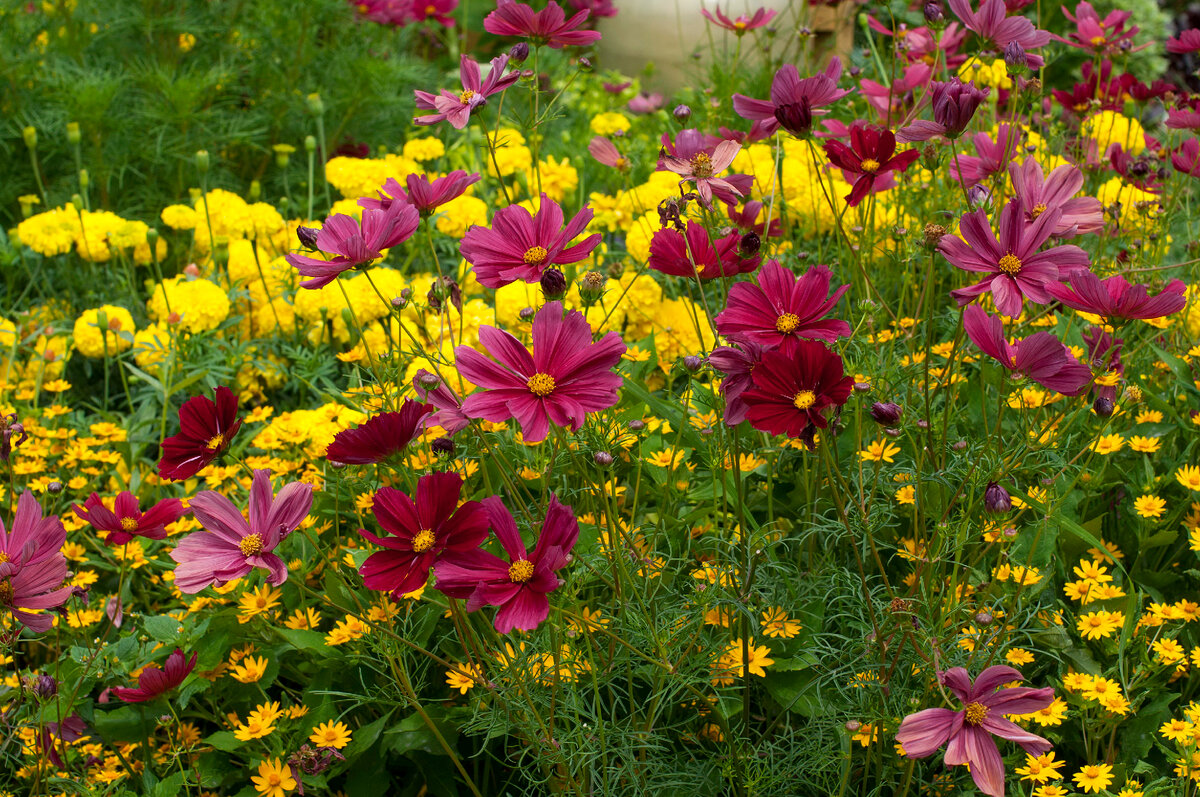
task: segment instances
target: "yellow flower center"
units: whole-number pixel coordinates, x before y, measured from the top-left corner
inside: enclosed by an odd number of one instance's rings
[[[1035,205],[1030,214],[1032,219],[1036,219],[1043,213],[1047,210],[1047,205],[1044,203],[1039,203]]]
[[[433,5],[426,5],[425,12],[426,16],[432,16],[436,11],[436,7]]]
[[[1001,271],[1009,275],[1015,275],[1021,270],[1022,264],[1021,260],[1010,253],[1005,255],[999,260],[998,267]]]
[[[527,380],[527,386],[533,393],[539,397],[544,397],[549,395],[555,390],[556,386],[555,380],[551,375],[544,373],[536,373]]]
[[[0,551],[0,564],[5,563],[11,561],[9,556],[5,551]]]
[[[691,163],[693,175],[697,178],[707,178],[713,176],[713,168],[711,159],[707,154],[702,152],[693,156]]]
[[[794,331],[800,325],[800,320],[798,316],[792,313],[783,313],[778,317],[775,327],[777,331],[783,334],[788,334]]]
[[[747,22],[740,20],[733,22],[733,27],[738,31],[744,31],[747,27]]]
[[[531,266],[539,266],[545,263],[548,256],[548,252],[543,246],[534,246],[526,251],[523,257],[524,263]]]
[[[1090,43],[1094,46],[1098,46],[1103,45],[1106,41],[1105,36],[1095,36],[1090,39]]]
[[[876,172],[880,168],[880,164],[877,160],[871,159],[865,159],[861,161],[860,167],[863,172],[872,173]]]
[[[138,526],[138,521],[131,517],[125,517],[121,519],[120,524],[123,531],[128,532],[134,532]]]
[[[976,726],[982,723],[987,716],[989,712],[987,707],[974,701],[966,706],[964,722],[969,725]]]
[[[14,589],[9,578],[7,578],[0,582],[0,605],[6,605],[11,604],[14,596]]]
[[[282,781],[281,777],[278,773],[272,772],[267,776],[267,782],[269,786],[274,787],[279,787]]]
[[[240,551],[245,556],[251,556],[259,554],[263,549],[264,545],[262,536],[257,533],[252,533],[241,539],[239,545]]]
[[[795,395],[793,403],[797,409],[804,410],[814,405],[816,397],[812,390],[803,390]]]
[[[464,105],[468,104],[471,99],[475,96],[475,91],[468,89],[462,92],[459,96],[460,103]]]
[[[412,541],[412,550],[416,553],[423,553],[432,548],[436,540],[434,533],[428,529],[422,529],[414,537]]]
[[[224,444],[224,437],[222,434],[218,434],[210,439],[206,444],[206,448],[210,451],[216,451]]]
[[[534,566],[530,561],[521,559],[512,563],[509,569],[509,577],[512,582],[519,583],[524,583],[529,581],[532,577],[534,570]]]

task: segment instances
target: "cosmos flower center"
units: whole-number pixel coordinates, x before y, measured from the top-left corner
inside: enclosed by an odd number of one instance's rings
[[[1039,203],[1035,205],[1030,214],[1032,219],[1036,219],[1043,213],[1047,210],[1047,205],[1044,203]]]
[[[1094,46],[1099,46],[1105,44],[1106,40],[1104,36],[1095,36],[1090,39],[1090,43]]]
[[[1001,257],[998,264],[998,268],[1003,272],[1009,275],[1014,275],[1021,271],[1022,265],[1022,261],[1010,252]]]
[[[691,160],[691,164],[693,175],[697,178],[707,178],[713,176],[713,168],[711,158],[705,153],[701,152],[693,156]]]
[[[813,391],[807,390],[802,390],[795,395],[793,403],[796,408],[802,410],[808,409],[814,405],[816,397]]]
[[[433,15],[436,11],[436,7],[433,5],[427,5],[425,9],[425,15],[429,16]]]
[[[14,597],[14,589],[9,578],[7,578],[0,582],[0,604],[6,605],[11,604]]]
[[[257,533],[252,533],[241,539],[239,545],[239,549],[244,556],[252,556],[261,553],[264,547],[263,539],[261,535]]]
[[[745,31],[747,27],[747,22],[739,19],[732,24],[734,28],[739,31]]]
[[[870,173],[876,173],[880,167],[880,163],[877,160],[868,158],[861,161],[860,167],[863,172]]]
[[[555,380],[551,375],[544,373],[536,373],[527,380],[527,386],[533,393],[539,397],[544,397],[549,395],[555,390],[556,386]]]
[[[512,582],[519,583],[524,583],[529,581],[532,577],[534,570],[532,562],[522,559],[513,562],[510,566],[509,571],[509,577]]]
[[[224,444],[224,435],[219,434],[207,440],[206,447],[209,451],[216,451]]]
[[[0,551],[0,564],[9,562],[10,558],[8,554],[4,551]]]
[[[523,257],[524,263],[531,266],[539,266],[545,263],[548,256],[548,252],[543,246],[534,246],[526,251]]]
[[[989,711],[987,707],[977,702],[972,702],[966,706],[964,722],[969,725],[976,726],[980,724],[987,718]]]
[[[421,529],[414,537],[412,541],[412,550],[417,553],[423,553],[432,548],[435,542],[435,535],[430,529]]]
[[[775,325],[776,330],[780,333],[784,334],[788,334],[794,331],[800,325],[800,319],[796,314],[790,313],[783,313],[778,318]]]
[[[467,89],[459,94],[459,100],[462,105],[467,105],[474,96],[476,92],[469,89]]]
[[[120,519],[120,524],[123,531],[128,532],[132,532],[136,530],[138,526],[138,521],[132,517],[125,517]]]

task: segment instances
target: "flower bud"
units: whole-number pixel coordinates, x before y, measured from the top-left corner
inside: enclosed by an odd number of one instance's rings
[[[81,190],[86,191],[90,184],[90,174],[86,168],[81,170],[80,168],[78,177]]]
[[[300,226],[297,229],[297,236],[302,246],[309,251],[318,251],[317,238],[319,231],[315,228]]]
[[[995,482],[990,482],[985,489],[984,501],[986,510],[993,513],[1004,513],[1010,511],[1012,507],[1012,502],[1009,494],[1005,489]]]
[[[692,115],[692,110],[687,104],[679,104],[674,108],[673,113],[674,119],[682,125],[686,124]]]
[[[761,247],[761,239],[759,235],[753,232],[750,232],[743,235],[739,242],[739,255],[743,258],[751,258],[758,254]]]
[[[903,410],[901,406],[897,404],[888,402],[875,402],[872,406],[870,410],[871,417],[878,423],[885,426],[892,426],[899,422],[903,414]]]
[[[967,197],[972,209],[985,208],[991,206],[992,194],[991,190],[981,183],[977,184],[969,188],[967,192]]]
[[[560,299],[565,295],[568,286],[565,278],[563,274],[559,269],[551,267],[546,269],[543,273],[540,280],[540,286],[547,301],[555,301]]]
[[[261,187],[261,183],[257,180],[252,180],[249,187],[248,193],[250,200],[257,202],[261,197],[262,190]]]
[[[983,626],[990,625],[994,620],[994,616],[989,612],[985,610],[976,613],[974,618],[976,623]]]
[[[322,99],[318,93],[311,93],[306,97],[306,102],[309,112],[316,116],[324,115],[325,109]]]
[[[855,733],[861,729],[862,725],[861,723],[855,720],[850,720],[845,723],[846,730],[852,733]]]
[[[944,226],[936,224],[926,224],[923,231],[923,245],[926,250],[932,252],[937,249],[943,236],[947,235],[947,231]]]
[[[26,126],[22,132],[23,139],[25,144],[29,150],[36,150],[38,143],[38,136],[36,128],[32,126]]]
[[[76,122],[69,122],[66,126],[67,138],[68,142],[73,146],[80,144],[81,140],[81,132],[80,125]]]
[[[1095,399],[1093,406],[1093,410],[1095,414],[1101,417],[1106,418],[1110,417],[1113,413],[1114,409],[1114,403],[1109,397],[1102,396]]]
[[[601,467],[607,467],[612,465],[614,460],[611,454],[605,451],[594,452],[593,459],[596,464]]]
[[[304,147],[307,153],[314,153],[317,147],[317,142],[315,137],[311,135],[307,135],[304,140]]]
[[[682,363],[684,369],[689,373],[694,374],[700,370],[704,364],[703,358],[697,355],[688,355],[683,358]]]
[[[523,63],[529,56],[530,49],[528,43],[524,42],[518,42],[511,47],[509,51],[509,59],[510,63],[517,64]]]
[[[436,455],[440,457],[452,457],[455,452],[455,444],[452,438],[448,436],[443,436],[432,441],[430,445],[431,451]]]
[[[589,271],[584,274],[579,283],[579,288],[580,296],[585,306],[590,306],[600,299],[604,292],[607,279],[602,273],[595,271]]]
[[[939,0],[930,0],[923,5],[923,12],[927,25],[936,30],[945,26],[945,15],[943,7]]]
[[[967,441],[959,439],[951,446],[956,451],[961,451],[966,449],[968,445]]]
[[[63,488],[63,484],[59,481],[52,481],[47,484],[46,488],[47,492],[53,494],[57,494],[62,492]]]
[[[590,59],[586,56],[582,56],[578,58],[578,63],[582,71],[590,71],[593,69],[593,65]]]
[[[399,295],[392,298],[391,303],[393,307],[399,310],[405,309],[409,304],[411,297],[411,288],[403,288]]]
[[[646,428],[646,424],[643,420],[636,419],[629,421],[628,428],[630,431],[637,432],[644,430]]]
[[[1003,55],[1007,71],[1010,76],[1015,76],[1022,75],[1027,71],[1028,65],[1028,59],[1025,50],[1018,41],[1012,41],[1004,48]]]
[[[518,314],[519,320],[527,322],[532,320],[536,313],[535,309],[527,306],[521,309]]]

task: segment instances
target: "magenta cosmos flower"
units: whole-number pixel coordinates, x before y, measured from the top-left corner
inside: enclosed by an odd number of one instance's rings
[[[215,391],[216,402],[204,396],[196,396],[184,403],[179,412],[181,432],[162,441],[158,475],[163,479],[178,480],[190,478],[226,451],[241,425],[241,420],[237,418],[237,397],[227,388],[219,385]]]
[[[489,97],[506,89],[520,79],[520,72],[516,70],[504,75],[509,57],[506,53],[491,60],[491,67],[486,79],[482,79],[480,65],[465,54],[460,59],[461,92],[456,93],[443,89],[438,96],[421,90],[414,90],[416,107],[421,110],[431,110],[436,112],[414,118],[414,124],[426,126],[447,120],[456,130],[465,128],[472,114],[485,104]]]
[[[368,556],[359,570],[368,589],[390,592],[396,598],[425,586],[432,565],[445,554],[466,552],[477,548],[487,536],[488,517],[479,501],[468,501],[459,506],[463,478],[454,473],[436,472],[419,478],[415,501],[406,494],[392,487],[383,487],[375,494],[372,510],[380,527],[389,536],[377,537],[363,528],[358,532],[369,541],[384,548]]]
[[[1056,237],[1063,238],[1101,231],[1104,223],[1101,203],[1097,198],[1074,196],[1083,188],[1084,178],[1082,172],[1076,167],[1068,164],[1057,167],[1048,177],[1044,177],[1040,164],[1032,157],[1019,164],[1009,164],[1008,169],[1016,198],[1027,221],[1031,222],[1044,213],[1055,208],[1062,213],[1051,234]]]
[[[740,395],[747,407],[747,418],[754,428],[773,434],[784,434],[790,437],[806,437],[812,434],[813,427],[825,428],[828,422],[824,415],[825,408],[840,406],[846,402],[853,388],[854,378],[845,375],[842,358],[817,341],[801,340],[786,348],[766,352],[751,373],[752,386]]]
[[[380,463],[401,452],[419,435],[424,431],[429,413],[433,412],[434,407],[406,398],[399,411],[381,413],[371,417],[362,425],[339,432],[327,449],[326,456],[329,461],[345,464],[369,464]]]
[[[759,274],[758,283],[740,282],[731,287],[726,308],[716,316],[717,331],[723,336],[738,341],[751,341],[773,348],[788,339],[808,338],[830,342],[850,335],[851,329],[847,322],[837,319],[826,319],[850,285],[841,285],[830,296],[829,291],[832,278],[830,270],[824,265],[814,266],[798,277],[776,260],[768,260]]]
[[[611,372],[627,348],[618,333],[609,332],[593,344],[591,328],[581,312],[572,311],[564,315],[563,305],[558,301],[545,304],[535,316],[532,326],[533,355],[511,334],[489,326],[480,327],[479,338],[496,362],[463,345],[456,349],[457,365],[464,378],[484,389],[463,400],[462,412],[468,416],[498,422],[515,418],[521,426],[523,439],[529,443],[544,441],[551,424],[578,432],[588,414],[611,407],[617,402],[622,376]]]
[[[711,155],[705,152],[698,152],[687,158],[669,155],[665,151],[660,154],[660,163],[663,169],[673,172],[681,177],[681,183],[690,181],[694,183],[701,202],[706,208],[711,207],[711,202],[714,192],[723,193],[729,196],[738,197],[742,196],[742,191],[728,180],[717,176],[729,168],[741,148],[739,142],[726,140],[716,145]]]
[[[705,280],[755,271],[761,261],[761,256],[743,257],[740,251],[742,235],[736,231],[712,242],[707,231],[701,224],[687,221],[686,235],[671,227],[665,227],[655,232],[651,240],[648,264],[651,268],[668,275],[697,278]]]
[[[571,264],[586,258],[600,242],[601,236],[593,233],[575,246],[566,245],[582,233],[593,218],[593,211],[585,205],[563,228],[564,215],[560,206],[542,194],[536,215],[519,205],[511,205],[496,212],[490,229],[475,224],[468,230],[460,245],[461,256],[473,265],[477,281],[485,287],[499,288],[519,280],[529,283],[538,282],[547,266]]]
[[[1065,395],[1075,396],[1085,392],[1092,380],[1091,370],[1077,360],[1067,347],[1049,332],[1043,331],[1012,343],[1007,340],[1001,320],[988,314],[978,305],[971,305],[964,313],[964,327],[971,340],[986,354],[1002,365],[1007,371],[1023,375],[1046,388]]]
[[[751,374],[769,348],[751,340],[740,340],[733,346],[723,346],[713,349],[707,359],[710,366],[725,375],[719,387],[725,401],[724,422],[729,426],[736,426],[746,419],[748,408],[742,397],[743,393],[753,385]],[[790,346],[791,340],[783,342],[784,347]]]
[[[589,143],[587,149],[594,159],[603,165],[622,171],[628,170],[630,166],[629,160],[622,155],[610,139],[602,136],[595,136]]]
[[[552,493],[534,552],[528,553],[513,516],[496,495],[483,500],[491,526],[510,561],[478,549],[448,555],[434,565],[436,588],[451,597],[468,600],[468,612],[486,605],[500,606],[494,621],[495,628],[502,633],[508,633],[514,629],[533,630],[549,615],[549,602],[546,596],[562,585],[556,573],[570,561],[570,553],[578,539],[579,527],[571,507],[560,503]]]
[[[960,221],[960,232],[966,242],[949,233],[941,238],[938,249],[950,263],[963,270],[987,274],[984,279],[972,286],[950,291],[961,307],[982,294],[991,291],[996,308],[1007,317],[1020,316],[1025,297],[1042,305],[1050,300],[1044,286],[1079,269],[1086,269],[1089,263],[1087,254],[1077,246],[1065,245],[1038,252],[1038,248],[1048,239],[1059,222],[1061,210],[1047,210],[1027,225],[1018,200],[1011,200],[1002,211],[999,220],[1000,235],[998,240],[988,223],[985,211],[981,209],[964,215]]]
[[[283,560],[273,552],[279,543],[300,525],[311,509],[312,486],[297,481],[285,485],[277,495],[273,494],[269,470],[255,470],[249,496],[248,521],[234,504],[222,494],[212,491],[200,492],[190,500],[190,508],[204,528],[185,537],[170,555],[178,564],[175,570],[175,584],[182,593],[193,594],[212,584],[220,585],[244,576],[258,567],[268,571],[268,583],[276,586],[287,580],[288,570]]]
[[[165,525],[173,523],[187,513],[180,499],[163,499],[142,513],[137,499],[131,492],[123,491],[115,498],[113,511],[107,508],[98,494],[93,492],[82,507],[76,503],[73,507],[75,514],[90,524],[95,530],[107,533],[105,541],[108,545],[123,545],[136,537],[160,540],[166,537]]]
[[[1004,797],[1004,765],[993,735],[1016,742],[1030,755],[1039,755],[1052,749],[1050,742],[1005,719],[1004,715],[1030,714],[1048,706],[1054,701],[1054,690],[1050,688],[1035,689],[1023,687],[998,689],[1005,684],[1024,680],[1019,672],[1008,666],[993,666],[984,670],[973,683],[966,669],[957,667],[938,674],[940,682],[962,701],[962,709],[932,708],[904,717],[895,739],[903,746],[905,755],[911,758],[926,758],[946,745],[945,764],[950,765],[969,764],[972,779],[979,789],[992,797]]]
[[[1195,52],[1200,52],[1200,29],[1188,29],[1180,32],[1178,37],[1168,38],[1165,45],[1166,51],[1172,54],[1185,54]]]
[[[848,207],[854,207],[875,189],[877,180],[893,171],[904,172],[919,156],[919,152],[913,148],[896,154],[896,138],[892,132],[883,128],[861,125],[857,123],[850,127],[851,146],[836,140],[827,141],[824,145],[825,151],[833,165],[854,176],[854,183],[850,192],[845,198]]]
[[[300,275],[311,278],[300,283],[301,287],[315,290],[332,282],[343,272],[365,265],[381,257],[383,250],[396,246],[409,238],[416,229],[420,221],[418,211],[407,203],[394,201],[384,210],[363,210],[361,224],[350,215],[334,214],[326,218],[321,230],[316,234],[316,249],[334,256],[326,259],[288,253],[285,257],[288,263],[298,269]]]
[[[931,90],[932,120],[918,120],[898,131],[896,137],[899,142],[908,143],[924,141],[938,135],[953,139],[960,136],[972,119],[978,107],[987,96],[988,89],[979,89],[970,81],[964,82],[955,77],[946,82],[933,81]],[[1001,0],[992,0],[1001,4]]]
[[[1141,29],[1135,25],[1126,30],[1125,25],[1133,15],[1129,11],[1113,10],[1102,19],[1091,4],[1085,1],[1077,4],[1074,17],[1066,8],[1062,7],[1063,14],[1077,27],[1066,38],[1052,34],[1052,38],[1076,48],[1090,51],[1096,54],[1115,54],[1119,52],[1129,52],[1145,49],[1149,43],[1136,47],[1127,44]]]
[[[437,412],[428,417],[426,425],[440,427],[451,436],[469,425],[471,419],[462,412],[462,401],[439,375],[424,369],[419,369],[412,382],[414,388],[420,399],[436,408]]]
[[[194,669],[198,655],[194,652],[189,661],[178,647],[167,659],[162,667],[155,664],[147,665],[138,677],[138,687],[114,687],[111,691],[124,702],[147,702],[179,686]]]
[[[806,136],[812,128],[814,113],[821,113],[820,109],[848,95],[852,91],[837,89],[837,82],[841,74],[842,66],[840,59],[834,56],[824,73],[801,79],[796,65],[788,64],[779,69],[774,76],[770,93],[770,100],[758,100],[735,93],[732,99],[735,112],[746,120],[761,123],[762,131],[769,135],[781,127],[794,136]]]
[[[970,0],[948,0],[949,7],[962,21],[967,28],[994,45],[997,50],[1002,52],[1009,43],[1015,42],[1027,51],[1039,48],[1049,43],[1051,33],[1036,28],[1031,20],[1020,15],[1010,17],[1004,0],[981,0],[978,12],[972,9]],[[1035,53],[1027,52],[1028,67],[1037,69],[1044,65],[1044,59]]]
[[[1059,283],[1046,285],[1047,290],[1053,298],[1074,309],[1101,316],[1110,324],[1120,321],[1160,318],[1182,310],[1187,304],[1185,283],[1178,279],[1171,280],[1159,294],[1151,297],[1145,285],[1128,283],[1122,276],[1118,275],[1102,280],[1090,271],[1082,270],[1073,273],[1070,277],[1070,287]]]
[[[497,0],[497,8],[484,19],[484,29],[493,35],[527,37],[536,45],[547,45],[553,49],[560,49],[565,46],[584,46],[592,44],[601,38],[601,33],[580,29],[590,16],[590,10],[582,10],[566,20],[564,12],[557,2],[552,1],[541,12],[534,12],[530,6],[510,0]]]
[[[1195,178],[1200,178],[1200,141],[1194,138],[1188,138],[1171,154],[1171,163],[1177,171]]]
[[[953,179],[960,180],[967,186],[973,186],[991,176],[1006,169],[1023,150],[1024,131],[1021,127],[1004,123],[999,123],[995,140],[987,133],[978,133],[971,137],[977,156],[961,154],[949,163],[949,171]]]
[[[61,550],[66,540],[66,531],[57,515],[43,517],[41,505],[30,491],[26,490],[20,496],[10,530],[0,520],[0,610],[9,610],[16,620],[35,632],[44,632],[52,626],[53,618],[42,611],[60,606],[70,597],[72,586],[63,586],[68,576],[68,564]]]
[[[438,207],[462,195],[468,187],[480,180],[481,176],[477,173],[469,174],[462,170],[456,170],[430,181],[428,175],[409,174],[406,178],[407,192],[395,178],[389,178],[377,192],[378,198],[359,198],[358,203],[361,208],[375,210],[386,210],[395,202],[407,203],[413,206],[422,217],[427,217],[436,211]]]
[[[735,33],[739,37],[752,30],[764,27],[777,15],[777,10],[770,10],[760,7],[751,15],[740,15],[735,18],[730,18],[718,8],[715,12],[715,16],[706,9],[701,8],[701,14],[712,23],[720,27]]]

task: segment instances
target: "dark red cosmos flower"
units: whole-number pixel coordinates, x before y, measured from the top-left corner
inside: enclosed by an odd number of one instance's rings
[[[431,125],[447,120],[456,130],[465,128],[472,114],[485,104],[489,97],[510,87],[521,77],[519,69],[503,74],[510,57],[506,54],[492,59],[489,72],[485,80],[481,78],[480,64],[464,54],[460,60],[460,78],[463,88],[458,94],[442,88],[438,96],[422,90],[414,90],[416,107],[421,110],[432,110],[436,112],[414,118],[414,123],[423,126]]]
[[[396,246],[409,238],[419,225],[419,212],[407,202],[393,202],[384,210],[363,210],[361,223],[353,217],[345,214],[334,214],[327,217],[315,239],[316,249],[335,256],[328,258],[319,258],[289,253],[285,255],[287,262],[298,270],[299,275],[310,278],[300,283],[301,287],[316,290],[332,282],[342,273],[382,257],[383,250]]]
[[[197,659],[197,654],[193,653],[189,661],[178,647],[167,659],[161,668],[154,664],[146,666],[138,677],[138,687],[113,687],[112,692],[124,702],[145,702],[153,699],[166,692],[179,686],[193,670]]]
[[[760,272],[757,285],[751,282],[738,282],[730,288],[727,305],[715,318],[717,330],[722,336],[739,341],[751,341],[770,347],[777,347],[787,339],[807,338],[830,342],[851,335],[850,324],[840,319],[825,319],[850,286],[842,285],[829,295],[832,273],[825,265],[814,266],[798,277],[776,260],[768,260]]]
[[[1067,306],[1077,310],[1101,316],[1109,323],[1134,319],[1150,319],[1163,317],[1177,312],[1186,306],[1186,286],[1180,279],[1172,279],[1158,295],[1151,297],[1145,285],[1128,283],[1122,276],[1116,275],[1102,280],[1089,270],[1079,270],[1070,275],[1070,286],[1059,283],[1047,284],[1046,289],[1051,296]]]
[[[964,82],[955,76],[948,82],[933,81],[931,89],[933,121],[918,120],[898,131],[896,135],[897,140],[903,143],[924,141],[939,134],[953,140],[961,135],[988,93],[988,89],[979,89],[970,81]],[[992,3],[1002,4],[1001,0],[991,0]]]
[[[806,136],[811,130],[814,113],[823,113],[822,108],[853,92],[837,88],[837,83],[842,71],[840,58],[834,57],[824,73],[801,79],[797,67],[791,64],[784,65],[775,73],[770,92],[770,100],[759,100],[735,93],[732,99],[735,112],[744,119],[761,124],[762,131],[769,134],[782,127],[794,136]]]
[[[565,226],[562,208],[542,193],[536,215],[519,205],[511,205],[498,211],[493,219],[491,228],[475,225],[468,230],[460,245],[460,255],[473,265],[477,281],[485,287],[499,288],[519,280],[529,283],[539,282],[547,266],[572,264],[586,258],[600,242],[601,236],[594,233],[570,248],[566,245],[584,231],[593,217],[593,211],[585,205]]]
[[[708,280],[754,271],[761,261],[761,256],[742,257],[739,248],[742,236],[737,231],[712,242],[708,231],[700,224],[688,220],[685,243],[684,234],[671,227],[665,227],[655,232],[650,243],[649,266],[664,274]]]
[[[764,27],[776,16],[777,10],[770,10],[760,7],[751,16],[741,15],[732,19],[724,14],[720,9],[716,9],[715,16],[706,9],[701,8],[701,15],[714,24],[720,27],[733,32],[739,37],[752,30]]]
[[[547,45],[553,49],[560,49],[565,46],[587,46],[601,39],[601,33],[580,29],[590,16],[590,10],[581,10],[568,20],[559,4],[553,0],[541,11],[535,13],[530,6],[510,0],[497,0],[497,8],[484,19],[484,29],[493,35],[527,37],[536,45]]]
[[[196,396],[184,403],[179,412],[181,432],[162,441],[158,475],[163,479],[180,480],[190,478],[226,451],[241,425],[241,420],[237,418],[237,398],[227,387],[220,386],[215,389],[216,402],[204,396]]]
[[[410,0],[411,2],[413,20],[419,22],[429,20],[433,20],[446,27],[451,27],[455,24],[451,13],[458,8],[459,0]]]
[[[725,400],[724,422],[729,426],[736,426],[746,419],[748,408],[741,396],[752,385],[751,374],[769,348],[750,340],[740,340],[733,346],[723,346],[713,349],[707,359],[710,366],[725,375],[720,386],[720,390]],[[792,340],[784,340],[782,347],[790,347]]]
[[[1179,172],[1200,179],[1200,141],[1194,138],[1188,138],[1172,153],[1171,162],[1174,168]]]
[[[1176,107],[1168,108],[1168,117],[1165,123],[1166,128],[1177,129],[1200,130],[1200,97],[1190,99],[1181,99]]]
[[[512,515],[497,495],[483,500],[488,519],[509,561],[479,549],[448,554],[434,565],[435,587],[450,597],[468,600],[467,609],[472,612],[487,604],[500,607],[493,624],[500,633],[508,633],[514,629],[533,630],[549,615],[549,602],[546,596],[562,585],[556,573],[568,564],[571,552],[578,538],[579,526],[571,507],[560,503],[552,493],[534,552],[528,552]]]
[[[389,536],[380,538],[362,528],[358,532],[369,541],[386,549],[372,553],[359,569],[367,589],[390,592],[396,598],[425,586],[431,566],[446,552],[461,553],[477,548],[487,536],[488,517],[479,501],[468,501],[459,506],[462,478],[454,473],[436,472],[419,478],[415,501],[406,494],[392,487],[382,487],[376,492],[372,510],[379,525]]]
[[[1098,110],[1120,110],[1126,99],[1125,95],[1137,81],[1132,75],[1124,74],[1117,77],[1112,77],[1113,64],[1109,59],[1102,59],[1098,72],[1091,61],[1085,62],[1081,70],[1084,82],[1074,84],[1071,92],[1052,88],[1051,94],[1064,108],[1078,115],[1089,114],[1094,107],[1093,100],[1098,104]]]
[[[175,522],[186,513],[181,500],[174,498],[161,500],[144,513],[140,511],[138,499],[131,492],[123,491],[115,498],[113,511],[107,508],[98,494],[93,492],[82,507],[76,503],[73,507],[74,512],[98,531],[107,532],[106,543],[113,546],[122,545],[137,537],[160,540],[166,537],[165,525]]]
[[[1200,29],[1188,29],[1180,32],[1178,37],[1168,38],[1166,42],[1166,52],[1173,54],[1185,54],[1195,52],[1200,52]]]
[[[824,149],[833,165],[856,177],[852,190],[845,198],[849,208],[857,205],[874,189],[877,178],[891,171],[905,171],[919,156],[918,150],[912,149],[896,153],[896,136],[889,130],[873,126],[864,126],[856,123],[850,127],[851,146],[836,140],[825,141]]]
[[[1025,376],[1049,390],[1072,396],[1086,392],[1093,378],[1091,370],[1077,360],[1067,347],[1049,332],[1042,331],[1010,344],[1006,338],[1003,325],[999,317],[989,315],[979,305],[971,305],[964,311],[964,328],[970,338],[980,350],[997,361],[1005,369]]]
[[[399,411],[381,413],[373,416],[360,426],[340,431],[326,450],[326,458],[332,462],[347,464],[370,464],[379,463],[402,451],[424,430],[428,414],[434,411],[434,407],[406,398]]]
[[[813,427],[824,428],[828,423],[823,411],[832,406],[840,406],[846,402],[853,388],[853,377],[845,375],[842,358],[817,341],[801,340],[789,348],[765,352],[761,361],[751,372],[752,387],[740,394],[747,407],[747,418],[753,427],[771,434],[784,434],[790,437],[806,437],[812,434]]]
[[[423,218],[429,216],[440,206],[462,195],[468,187],[480,180],[481,176],[477,173],[468,174],[462,170],[456,170],[430,181],[428,175],[409,174],[406,178],[407,192],[395,178],[389,178],[377,192],[378,199],[365,197],[358,200],[359,207],[372,210],[386,210],[395,202],[405,202],[413,206]]]
[[[770,229],[766,230],[766,220],[759,221],[764,207],[763,203],[757,200],[747,201],[741,210],[737,210],[734,206],[727,206],[727,213],[731,222],[744,232],[753,232],[761,236],[765,234],[769,237],[778,237],[782,235],[782,223],[777,209],[770,221]]]

